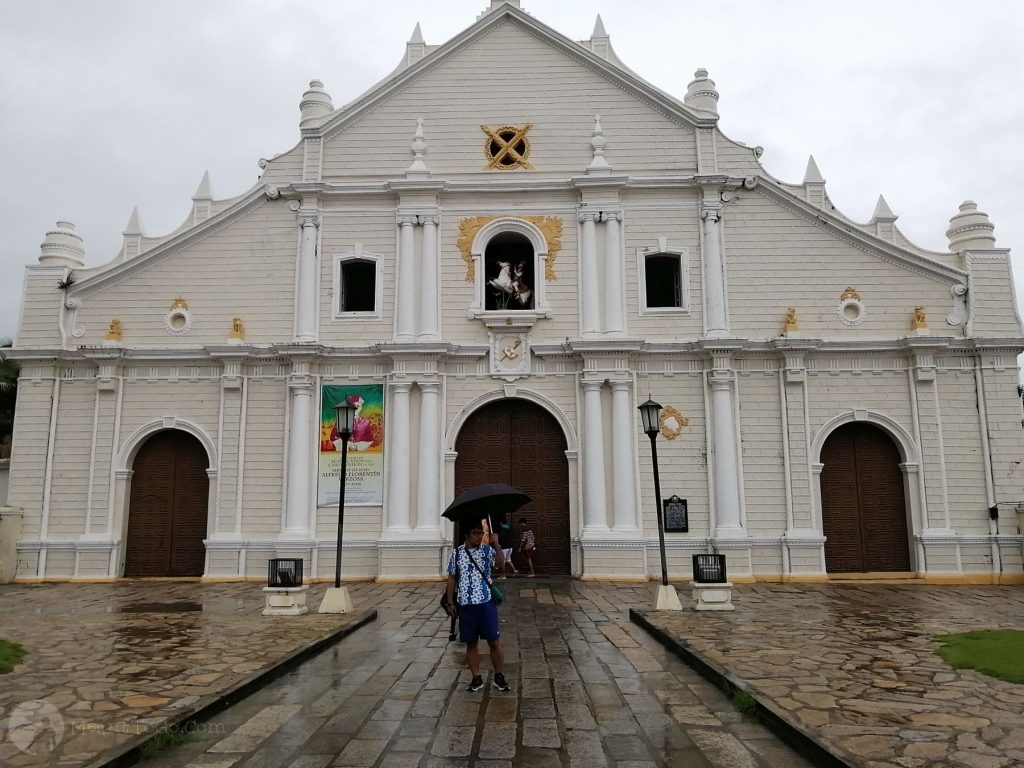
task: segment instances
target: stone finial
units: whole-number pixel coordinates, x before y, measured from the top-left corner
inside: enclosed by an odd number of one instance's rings
[[[521,8],[520,4],[520,0],[490,0],[489,7],[480,14],[477,18],[478,21],[488,15],[499,9],[507,3],[517,8]]]
[[[812,154],[810,155],[807,164],[803,181],[803,184],[825,184],[825,180],[822,175]]]
[[[783,328],[783,333],[791,333],[799,331],[799,326],[797,318],[797,310],[793,307],[787,307]]]
[[[927,329],[928,327],[926,316],[926,308],[922,306],[915,306],[911,326],[911,330],[918,330]]]
[[[608,37],[608,33],[606,31],[600,14],[597,15],[594,29],[591,36],[592,38],[603,37]]]
[[[413,161],[406,171],[406,178],[424,178],[429,177],[430,172],[425,162],[425,157],[427,146],[424,136],[423,125],[423,118],[417,118],[417,126],[411,146],[414,157]]]
[[[85,254],[82,238],[76,233],[74,224],[67,221],[61,220],[56,222],[55,228],[47,232],[40,247],[39,264],[49,266],[62,266],[72,268],[79,268],[84,266]]]
[[[977,204],[973,201],[965,201],[959,207],[959,212],[952,217],[946,235],[949,240],[949,248],[951,252],[958,253],[971,250],[987,250],[995,247],[994,226],[990,221],[987,214],[979,210]]]
[[[105,338],[105,342],[119,344],[123,342],[123,329],[122,322],[118,319],[111,319]]]
[[[596,18],[595,25],[589,41],[591,51],[605,60],[609,59],[611,51],[610,37],[605,28],[599,13]]]
[[[192,198],[193,202],[192,221],[193,225],[197,224],[209,218],[212,211],[212,196],[208,170],[203,175],[198,187]]]
[[[419,22],[417,22],[410,38],[407,42],[406,61],[406,66],[410,66],[421,60],[425,55],[426,51],[426,47]]]
[[[319,80],[315,79],[310,81],[308,90],[304,92],[300,105],[300,128],[309,125],[314,125],[332,113],[334,109],[330,95],[323,89],[323,83]]]
[[[139,255],[141,251],[142,245],[143,232],[140,215],[137,206],[134,206],[130,215],[129,219],[123,232],[123,241],[121,255],[121,260],[126,261]]]
[[[239,343],[245,340],[245,331],[243,322],[241,318],[236,316],[232,318],[231,327],[228,336],[228,342]]]
[[[714,82],[708,76],[708,70],[701,68],[696,70],[693,80],[689,83],[683,103],[695,111],[718,117],[718,105],[719,95]]]
[[[895,222],[898,217],[892,211],[883,195],[879,195],[872,217],[872,221],[882,221]]]
[[[604,155],[604,150],[606,142],[600,120],[600,115],[595,115],[595,123],[591,141],[593,153],[593,158],[587,169],[587,174],[607,174],[611,172],[612,168],[608,163]]]

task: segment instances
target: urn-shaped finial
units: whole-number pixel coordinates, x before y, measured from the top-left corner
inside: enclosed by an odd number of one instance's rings
[[[55,228],[47,232],[41,245],[40,250],[39,263],[48,266],[63,266],[73,268],[80,268],[84,266],[85,254],[82,238],[76,233],[74,223],[62,220],[57,222]]]
[[[314,124],[332,113],[334,109],[331,97],[324,89],[323,84],[320,80],[315,79],[310,81],[308,90],[304,93],[300,102],[300,128],[310,124]]]
[[[987,214],[979,210],[977,204],[973,201],[964,201],[959,207],[959,212],[951,218],[949,228],[946,232],[949,243],[950,251],[956,253],[971,250],[983,250],[995,248],[994,226],[990,221]]]
[[[718,106],[719,95],[714,82],[709,78],[707,69],[701,68],[696,70],[693,80],[689,83],[684,100],[686,105],[697,111],[706,113],[718,117]]]

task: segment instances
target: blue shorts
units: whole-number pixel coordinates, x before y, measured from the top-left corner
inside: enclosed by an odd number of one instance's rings
[[[458,614],[459,619],[460,641],[464,643],[472,643],[481,638],[488,641],[498,641],[500,632],[497,607],[491,601],[485,603],[460,606]]]

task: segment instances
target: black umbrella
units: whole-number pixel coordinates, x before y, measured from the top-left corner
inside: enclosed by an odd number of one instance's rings
[[[469,489],[458,496],[443,513],[443,517],[457,523],[478,522],[485,518],[501,518],[520,508],[531,500],[530,496],[509,485],[498,483],[478,485]]]

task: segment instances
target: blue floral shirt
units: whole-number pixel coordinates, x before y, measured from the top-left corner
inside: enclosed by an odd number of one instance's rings
[[[458,546],[450,555],[447,567],[447,574],[452,576],[457,575],[456,600],[460,605],[471,605],[487,603],[491,598],[491,591],[485,580],[472,562],[465,546]],[[480,570],[490,578],[496,555],[495,550],[488,545],[471,550],[472,556]]]

